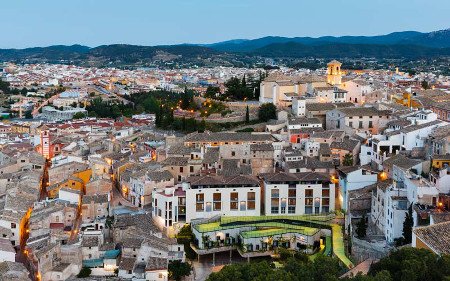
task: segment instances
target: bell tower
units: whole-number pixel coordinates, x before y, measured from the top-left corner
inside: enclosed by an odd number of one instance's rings
[[[336,60],[333,60],[327,64],[327,83],[333,85],[340,85],[341,83],[341,76],[342,78],[341,71],[341,65],[343,64]]]

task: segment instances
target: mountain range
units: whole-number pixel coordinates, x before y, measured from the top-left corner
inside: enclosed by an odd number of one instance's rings
[[[203,46],[212,48],[216,50],[225,51],[244,52],[253,51],[274,44],[278,44],[295,43],[312,46],[328,45],[333,44],[380,45],[415,45],[424,47],[439,48],[446,48],[450,47],[450,29],[447,29],[428,33],[424,33],[413,31],[396,32],[385,35],[373,36],[342,36],[340,37],[326,36],[316,38],[308,37],[295,37],[291,38],[287,37],[279,37],[271,36],[250,40],[242,39],[219,42],[220,43],[201,45]]]
[[[0,61],[37,62],[43,61],[48,62],[62,62],[67,61],[75,63],[98,65],[104,65],[113,62],[120,64],[126,64],[143,65],[155,62],[187,61],[195,63],[214,60],[224,61],[245,57],[276,57],[299,58],[305,57],[338,58],[346,57],[353,58],[367,57],[382,58],[426,58],[444,56],[450,56],[450,29],[426,33],[412,31],[396,32],[385,35],[373,36],[344,36],[340,37],[326,36],[316,38],[308,37],[280,37],[272,36],[255,39],[239,39],[209,44],[188,44],[161,46],[142,46],[121,44],[105,45],[92,48],[80,45],[65,46],[61,45],[20,49],[0,49]]]

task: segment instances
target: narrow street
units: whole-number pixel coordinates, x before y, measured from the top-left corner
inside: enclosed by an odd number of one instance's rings
[[[118,185],[116,181],[117,180],[112,180],[113,186],[112,191],[113,189],[113,193],[111,205],[113,207],[120,206],[135,207],[137,207],[133,205],[127,200],[123,197],[119,189],[118,190]]]
[[[69,243],[75,241],[78,235],[81,224],[82,218],[82,214],[81,207],[80,205],[77,211],[77,215],[73,225],[72,228],[70,236],[68,240]]]
[[[47,188],[49,184],[48,168],[49,169],[51,165],[51,164],[49,160],[46,160],[44,167],[43,175],[41,185],[39,197],[39,201],[45,200],[47,197]]]

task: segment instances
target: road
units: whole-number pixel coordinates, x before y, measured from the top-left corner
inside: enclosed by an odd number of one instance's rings
[[[53,102],[53,100],[59,98],[60,94],[56,94],[45,101],[40,105],[32,111],[32,116],[35,117],[39,114],[39,110],[43,107],[47,105],[48,105],[49,102]]]
[[[116,187],[116,183],[114,181],[113,184],[113,196],[111,204],[112,204],[112,207],[123,205],[121,206],[133,207],[137,207],[133,205],[123,197],[121,193]]]

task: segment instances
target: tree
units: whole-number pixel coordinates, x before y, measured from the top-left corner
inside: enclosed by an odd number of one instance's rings
[[[216,99],[218,94],[220,93],[220,88],[215,86],[208,86],[204,95],[205,98],[209,98]]]
[[[206,122],[204,118],[203,118],[199,124],[198,128],[197,128],[199,132],[204,132],[206,128]]]
[[[369,271],[369,275],[380,278],[387,275],[383,273],[380,277],[379,273],[388,271],[392,280],[417,280],[415,281],[424,280],[443,280],[445,276],[449,276],[450,272],[450,265],[447,261],[450,257],[445,255],[439,256],[426,249],[420,249],[408,247],[404,247],[392,252],[386,257],[381,259],[379,262],[372,265]]]
[[[410,244],[412,241],[412,230],[414,222],[413,218],[412,205],[411,203],[408,209],[408,212],[406,212],[406,216],[404,221],[403,224],[403,233],[404,243],[406,244]]]
[[[28,119],[33,119],[32,112],[33,111],[29,110],[25,112],[25,118]]]
[[[259,108],[258,115],[259,120],[262,122],[266,122],[272,119],[277,119],[277,117],[276,106],[271,103],[264,103],[266,104],[262,104]]]
[[[280,260],[284,261],[288,259],[289,258],[293,257],[294,253],[291,251],[287,249],[280,247],[278,250],[278,255],[279,253]]]
[[[163,109],[162,105],[160,105],[158,110],[155,115],[155,125],[158,127],[160,127],[162,123],[163,113]]]
[[[362,218],[359,220],[356,226],[356,231],[357,237],[361,239],[362,238],[366,237],[367,233],[367,229],[368,225],[367,223],[366,216],[367,215],[363,214]]]
[[[251,89],[247,87],[247,83],[245,77],[245,75],[240,81],[237,77],[233,77],[226,82],[225,83],[225,87],[227,88],[224,95],[227,98],[232,98],[230,99],[240,100],[251,99],[253,94],[252,90]]]
[[[187,258],[192,260],[196,258],[198,256],[197,255],[194,250],[190,247],[190,243],[193,242],[194,237],[192,231],[191,226],[189,225],[184,225],[180,230],[176,236],[177,242],[177,243],[185,245],[184,246],[184,250]]]
[[[250,122],[250,117],[248,104],[246,108],[245,122],[248,123]]]
[[[89,277],[92,271],[90,268],[83,267],[80,271],[77,276],[79,278],[85,278]]]
[[[187,109],[188,109],[193,101],[193,93],[187,89],[187,87],[186,86],[182,97],[181,108],[186,110]]]
[[[173,260],[175,261],[170,261],[168,266],[169,276],[172,279],[179,281],[185,276],[189,276],[192,269],[192,267],[189,263],[183,262],[179,260]]]
[[[73,115],[73,119],[80,119],[85,118],[85,114],[81,112],[78,112]]]
[[[182,118],[182,131],[186,131],[187,127],[186,129],[186,119],[184,115]]]
[[[353,166],[353,155],[349,153],[348,153],[344,155],[343,162],[343,166]]]
[[[429,85],[429,83],[425,80],[424,79],[421,83],[422,88],[425,89],[425,90],[430,88]]]
[[[20,93],[22,96],[26,96],[27,92],[28,94],[28,89],[24,87],[23,89],[22,87],[22,91],[21,89]]]

